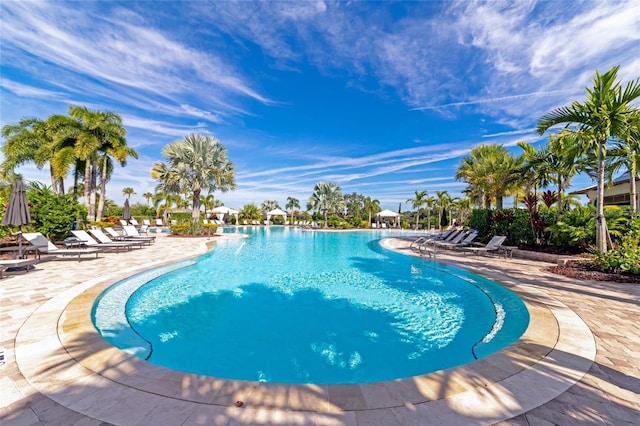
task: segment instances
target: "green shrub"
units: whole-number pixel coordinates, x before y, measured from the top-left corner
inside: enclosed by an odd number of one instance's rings
[[[190,226],[190,222],[178,222],[178,223],[170,225],[170,229],[173,234],[180,235],[185,235],[189,234]]]
[[[56,194],[52,192],[50,188],[36,182],[35,181],[27,192],[27,196],[30,204],[31,225],[38,231],[52,240],[61,240],[68,236],[73,225],[79,218],[86,219],[87,212],[85,207],[80,205],[73,194]]]
[[[635,229],[630,231],[622,237],[620,245],[615,248],[610,250],[603,254],[599,253],[595,253],[594,263],[596,268],[606,272],[619,273],[627,273],[636,275],[640,275],[640,229]]]
[[[469,227],[478,231],[478,241],[488,241],[492,237],[491,220],[491,210],[487,209],[476,209],[471,212],[471,216],[469,222]]]
[[[178,224],[179,223],[191,222],[192,218],[192,213],[190,212],[173,212],[168,220],[173,221],[175,220]]]

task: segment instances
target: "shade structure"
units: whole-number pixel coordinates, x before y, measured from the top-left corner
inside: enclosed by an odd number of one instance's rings
[[[270,220],[272,216],[282,216],[284,221],[286,222],[287,214],[288,213],[278,208],[277,208],[267,212],[267,223],[270,223]]]
[[[397,226],[397,221],[400,214],[396,212],[392,211],[388,209],[386,209],[376,214],[376,217],[378,217],[378,219],[383,218],[393,218],[394,220],[394,224],[395,222]]]
[[[238,218],[239,212],[236,210],[232,208],[224,206],[220,206],[211,210],[212,213],[215,214],[221,221],[224,217],[224,215],[234,215],[236,220],[236,224],[238,224]]]
[[[130,210],[129,199],[125,200],[123,212],[122,217],[122,219],[128,221],[132,218],[131,215]]]
[[[13,188],[5,214],[2,221],[3,225],[20,227],[20,231],[18,235],[18,245],[19,257],[22,257],[22,243],[21,226],[30,223],[30,216],[26,193],[23,182],[21,178],[17,178],[14,184]]]
[[[376,216],[381,217],[391,217],[395,218],[399,216],[400,216],[400,214],[396,212],[391,211],[391,210],[386,209],[376,214]]]

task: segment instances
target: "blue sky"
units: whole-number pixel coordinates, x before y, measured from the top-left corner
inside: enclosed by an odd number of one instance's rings
[[[552,109],[583,98],[597,68],[601,73],[618,64],[623,83],[640,76],[640,5],[637,1],[343,2],[172,2],[32,2],[4,0],[1,4],[1,126],[28,116],[45,117],[66,113],[69,104],[117,112],[123,118],[129,144],[141,155],[123,168],[118,166],[108,187],[107,197],[122,205],[124,187],[134,187],[137,201],[156,187],[149,170],[161,158],[162,147],[193,132],[213,135],[223,143],[237,169],[237,190],[213,195],[233,208],[274,199],[284,206],[289,196],[298,198],[304,207],[317,181],[335,181],[345,193],[357,192],[378,199],[383,207],[395,210],[418,190],[444,191],[459,197],[466,184],[453,178],[462,158],[477,144],[503,143],[519,156],[518,140],[538,144],[548,139],[534,134],[538,118]],[[48,175],[29,165],[19,170],[26,178],[48,183]],[[573,179],[573,189],[592,184],[583,176]]]

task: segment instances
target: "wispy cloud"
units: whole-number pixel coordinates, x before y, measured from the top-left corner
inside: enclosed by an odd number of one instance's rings
[[[2,6],[3,14],[3,44],[7,47],[3,53],[3,62],[19,67],[27,65],[15,52],[24,51],[48,61],[65,72],[74,73],[76,79],[80,76],[112,85],[111,90],[116,92],[123,88],[130,92],[139,92],[165,98],[175,95],[191,97],[202,100],[206,95],[206,104],[219,106],[225,112],[229,104],[238,102],[232,98],[240,96],[266,103],[270,100],[253,89],[245,77],[222,58],[175,41],[160,30],[147,25],[144,18],[130,11],[121,11],[83,2],[83,8],[71,8],[59,3],[38,3],[4,2]],[[193,114],[217,122],[221,121],[219,114],[197,109],[183,110],[183,114]]]

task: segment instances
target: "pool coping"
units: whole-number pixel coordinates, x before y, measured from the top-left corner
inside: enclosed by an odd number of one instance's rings
[[[252,423],[274,422],[287,424],[310,420],[317,423],[361,424],[366,417],[387,424],[403,424],[415,422],[469,423],[490,424],[522,414],[560,395],[585,375],[595,358],[595,342],[590,330],[577,314],[535,287],[501,277],[481,273],[513,290],[522,297],[530,313],[530,323],[524,335],[516,342],[500,352],[469,364],[411,378],[355,385],[289,385],[218,379],[175,371],[153,365],[124,353],[105,342],[93,328],[90,317],[92,302],[102,290],[116,281],[95,279],[68,289],[40,306],[21,327],[16,338],[16,360],[25,378],[40,392],[62,405],[93,418],[115,424],[130,424],[139,419],[145,422],[166,421],[169,412],[186,422],[195,420],[197,416],[247,418]],[[387,249],[397,249],[387,239],[381,242]],[[126,272],[129,276],[146,268]]]

